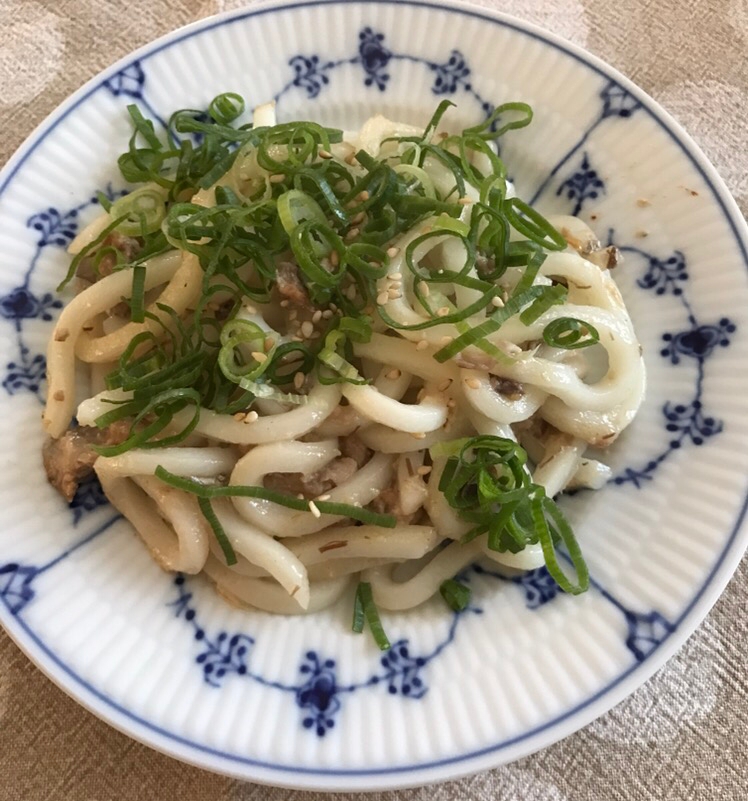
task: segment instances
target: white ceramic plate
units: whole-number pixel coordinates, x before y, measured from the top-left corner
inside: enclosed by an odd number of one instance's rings
[[[748,456],[748,370],[748,299],[745,225],[720,179],[693,143],[654,102],[609,67],[558,38],[512,19],[459,6],[424,3],[311,3],[257,8],[199,22],[147,46],[103,73],[63,104],[30,138],[1,175],[0,193],[0,350],[3,454],[0,466],[0,618],[12,637],[53,680],[96,714],[141,741],[193,764],[248,779],[291,786],[354,790],[411,785],[450,778],[517,758],[575,731],[632,692],[681,645],[718,597],[743,552]],[[603,490],[566,501],[592,571],[593,589],[581,599],[560,595],[542,570],[513,583],[473,573],[474,608],[454,616],[438,601],[410,614],[384,618],[389,635],[398,645],[383,658],[368,638],[349,633],[350,608],[345,605],[307,619],[286,619],[230,608],[197,578],[183,582],[161,572],[93,485],[84,486],[69,509],[46,484],[39,459],[42,437],[39,418],[46,339],[60,304],[53,289],[66,268],[65,246],[96,209],[94,190],[114,192],[124,188],[112,165],[129,134],[125,105],[134,102],[159,121],[181,106],[198,107],[226,89],[241,92],[252,106],[275,96],[282,119],[308,118],[351,128],[376,111],[411,122],[424,122],[442,97],[456,102],[455,123],[476,120],[495,103],[521,98],[536,109],[532,128],[507,136],[503,152],[520,192],[546,209],[578,213],[627,254],[616,273],[644,347],[651,384],[642,413],[610,455],[616,478]]]

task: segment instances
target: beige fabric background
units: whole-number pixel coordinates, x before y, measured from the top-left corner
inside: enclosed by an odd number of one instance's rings
[[[655,801],[744,801],[748,793],[748,567],[746,561],[707,621],[668,666],[623,704],[581,732],[539,754],[503,768],[460,781],[425,789],[361,796],[368,801]],[[480,4],[532,20],[591,50],[628,75],[672,112],[698,141],[728,183],[744,214],[748,213],[748,0],[480,0]],[[81,709],[38,672],[0,630],[0,801],[119,801],[161,799],[188,801],[320,801],[325,795],[274,790],[218,777],[180,764],[128,739]],[[239,0],[130,0],[126,3],[97,0],[0,0],[0,163],[4,163],[36,124],[73,90],[104,67],[136,47],[182,24],[243,3]]]

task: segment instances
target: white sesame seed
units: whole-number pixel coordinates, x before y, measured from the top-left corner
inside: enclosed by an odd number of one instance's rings
[[[329,255],[329,261],[332,267],[335,268],[339,265],[339,255],[337,250],[332,250]]]
[[[267,351],[271,350],[275,343],[273,338],[269,337],[266,337],[264,341],[264,347],[265,351]]]
[[[432,467],[430,466],[422,466],[416,469],[418,470],[416,471],[418,475],[423,476],[427,475],[432,471]]]
[[[255,411],[250,411],[245,415],[244,419],[244,423],[252,423],[259,419],[259,414]]]
[[[289,303],[288,299],[285,299],[280,302],[280,306],[283,308],[287,308],[289,304]]]
[[[401,371],[396,368],[386,372],[385,377],[391,380],[395,380],[399,379],[401,375]]]
[[[330,499],[332,496],[328,493],[321,495],[315,500],[322,501],[326,501]]]
[[[264,352],[255,351],[251,353],[253,359],[259,363],[263,363],[267,360],[267,356]]]
[[[312,323],[318,323],[322,318],[322,311],[320,310],[316,310],[318,311],[315,311],[312,317]]]
[[[327,320],[331,319],[333,315],[333,311],[330,309],[328,309],[322,312],[322,318]]]
[[[248,303],[244,303],[243,306],[244,311],[249,314],[256,314],[257,312],[257,308],[252,305]]]
[[[473,203],[472,199],[466,196],[464,197],[459,198],[457,202],[462,205],[469,205]]]
[[[282,174],[272,174],[269,179],[271,183],[278,183],[282,182],[285,178],[286,177]]]
[[[242,412],[238,412],[233,415],[234,420],[240,421],[244,420],[245,414]]]
[[[367,190],[363,190],[363,191],[359,193],[358,198],[359,200],[364,201],[368,200],[370,198],[370,194]]]
[[[397,288],[393,287],[388,290],[389,299],[398,299],[402,297],[402,292]]]
[[[494,296],[491,301],[492,305],[497,308],[501,308],[505,306],[505,304],[503,300],[498,296]]]
[[[393,246],[389,248],[388,248],[386,252],[387,256],[390,258],[394,258],[399,254],[400,250],[398,247]]]
[[[317,518],[321,518],[321,512],[313,501],[309,501],[309,509],[313,515]]]
[[[319,157],[323,159],[330,159],[334,156],[328,151],[324,149],[320,149],[318,152]]]
[[[427,340],[423,339],[416,344],[416,349],[419,351],[426,350],[424,349],[428,348],[428,344]]]
[[[430,289],[428,285],[425,281],[421,281],[418,285],[418,290],[424,297],[428,297],[430,293]]]
[[[384,291],[379,293],[376,300],[378,305],[385,305],[389,299],[389,295],[387,291]]]
[[[360,233],[359,228],[355,227],[349,230],[345,237],[346,241],[351,241],[357,237]]]
[[[446,316],[450,314],[450,310],[449,307],[443,306],[437,310],[437,316],[442,317]]]
[[[399,282],[402,278],[402,274],[399,272],[394,272],[396,273],[392,273],[388,276],[391,280]]]
[[[359,225],[364,221],[365,217],[365,216],[364,212],[360,212],[352,218],[351,223],[354,225]]]
[[[292,310],[289,314],[288,318],[290,322],[291,321],[295,321],[297,318],[297,312],[296,310]]]
[[[426,434],[422,432],[417,432],[419,433],[412,433],[411,436],[416,439],[418,440],[425,439],[426,435]]]
[[[445,379],[437,387],[440,392],[443,392],[447,390],[451,384],[452,383],[452,379]]]
[[[294,386],[297,390],[301,389],[304,383],[305,379],[305,375],[301,372],[297,372],[294,376],[293,381]]]
[[[306,497],[302,494],[304,493],[297,493],[297,499],[302,500],[306,499],[304,498]]]
[[[452,343],[454,339],[451,335],[446,335],[442,337],[441,336],[440,343],[441,346],[445,346]]]
[[[321,337],[321,332],[316,330],[314,331],[313,331],[310,337],[311,340],[317,339]]]
[[[465,385],[472,389],[480,389],[480,383],[478,379],[474,378],[469,378],[465,380]]]
[[[346,297],[350,300],[355,300],[357,293],[357,287],[353,284],[348,287],[346,293]]]
[[[303,337],[307,338],[311,337],[314,329],[313,324],[309,321],[304,321],[301,326],[301,333]]]

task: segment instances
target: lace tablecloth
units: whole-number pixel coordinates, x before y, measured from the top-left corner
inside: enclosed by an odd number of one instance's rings
[[[709,618],[669,664],[627,701],[582,731],[540,753],[500,769],[437,787],[361,796],[402,801],[483,799],[495,801],[696,801],[745,799],[748,788],[748,568],[745,561]],[[482,0],[482,4],[536,22],[602,57],[640,85],[681,121],[720,171],[745,215],[748,201],[748,0],[556,0]],[[33,667],[4,633],[0,632],[0,801],[118,801],[173,798],[212,801],[310,801],[323,795],[270,789],[219,777],[178,763],[125,737],[80,708]],[[127,3],[91,0],[0,0],[0,162],[4,163],[36,124],[73,90],[104,67],[136,47],[180,25],[243,3],[232,0],[131,0]]]

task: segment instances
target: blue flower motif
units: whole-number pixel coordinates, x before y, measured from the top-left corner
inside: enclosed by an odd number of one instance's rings
[[[680,447],[682,440],[687,437],[697,446],[702,445],[706,439],[720,433],[723,429],[723,423],[712,417],[705,417],[703,414],[701,401],[697,399],[688,404],[677,404],[666,403],[663,408],[663,413],[667,421],[666,430],[671,433],[676,433],[680,436],[670,442],[670,448],[676,448]]]
[[[64,214],[51,206],[45,211],[32,215],[27,221],[27,226],[39,232],[40,236],[37,243],[40,248],[51,244],[61,247],[66,247],[75,236],[78,229],[78,215],[79,209],[73,209]]]
[[[591,167],[588,154],[584,152],[580,167],[561,184],[556,192],[557,196],[565,195],[570,200],[576,201],[571,215],[578,215],[586,201],[598,198],[600,194],[605,192],[605,185],[595,169]]]
[[[314,98],[318,96],[323,86],[329,84],[329,78],[322,70],[330,69],[333,65],[331,61],[320,66],[319,56],[315,55],[308,57],[301,55],[297,55],[290,59],[289,63],[293,68],[295,72],[295,76],[293,80],[293,85],[305,89],[309,98]]]
[[[457,50],[452,50],[450,57],[446,63],[442,64],[431,64],[430,67],[436,74],[432,90],[434,94],[451,94],[455,92],[458,84],[462,81],[470,74],[470,70],[466,63],[465,57]],[[466,84],[466,89],[470,90],[470,85]]]
[[[625,614],[628,630],[628,635],[626,641],[626,646],[634,655],[638,662],[644,661],[655,648],[665,640],[667,636],[676,629],[661,613],[655,611],[645,614],[632,612],[626,609]]]
[[[134,61],[133,63],[113,76],[113,77],[104,81],[103,85],[108,90],[116,97],[123,95],[136,99],[142,99],[143,93],[143,86],[145,82],[145,74],[139,61]]]
[[[366,86],[376,85],[380,91],[384,91],[390,76],[385,70],[393,54],[383,45],[384,35],[373,31],[370,27],[366,27],[359,34],[359,58],[367,76],[364,82]]]
[[[692,329],[674,334],[668,333],[664,334],[662,338],[667,344],[661,351],[662,356],[670,359],[672,364],[679,364],[682,356],[687,356],[702,362],[710,356],[716,347],[727,347],[730,343],[729,334],[736,332],[736,326],[727,318],[722,318],[717,325],[695,325]]]
[[[551,601],[562,591],[545,566],[544,566],[512,578],[513,582],[517,584],[524,590],[526,605],[528,609],[536,609]]]
[[[407,640],[402,640],[393,644],[391,648],[381,657],[381,664],[386,670],[385,678],[388,682],[388,693],[393,694],[400,694],[407,697],[417,699],[422,697],[428,690],[419,674],[421,670],[426,664],[426,660],[422,657],[415,657],[410,653]],[[380,677],[372,677],[371,683],[377,683]]]
[[[657,295],[664,295],[667,291],[676,296],[682,295],[684,289],[678,284],[687,280],[688,275],[684,253],[676,250],[671,256],[663,260],[651,255],[642,253],[649,260],[648,268],[643,277],[637,280],[638,286],[645,289],[654,289]]]
[[[20,390],[27,390],[35,394],[39,392],[41,384],[46,374],[46,357],[40,353],[31,357],[27,346],[21,346],[21,360],[17,362],[9,362],[6,366],[7,373],[2,385],[11,396]]]
[[[76,491],[75,495],[69,505],[73,513],[73,520],[76,526],[84,514],[109,503],[94,472],[91,475],[81,480]]]
[[[321,659],[315,651],[308,651],[300,668],[300,673],[309,678],[296,690],[296,704],[307,713],[302,720],[302,724],[305,728],[314,730],[319,737],[323,737],[334,725],[334,716],[342,706],[338,696],[338,690],[335,671],[335,661],[330,659]]]
[[[35,594],[31,584],[38,573],[38,569],[31,566],[23,566],[15,563],[11,563],[0,567],[0,597],[12,614],[18,615],[28,603],[34,598]]]
[[[627,91],[615,82],[610,81],[601,92],[600,96],[603,102],[602,119],[614,116],[618,116],[624,118],[628,118],[637,110],[641,108],[641,104]]]
[[[24,285],[11,290],[7,295],[0,297],[0,316],[10,320],[33,319],[40,319],[47,322],[53,320],[49,310],[61,308],[63,303],[50,293],[46,293],[38,298]]]

